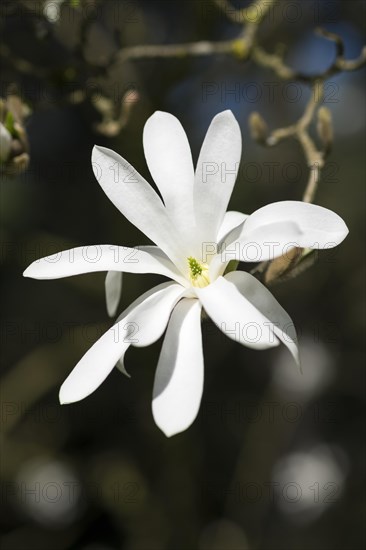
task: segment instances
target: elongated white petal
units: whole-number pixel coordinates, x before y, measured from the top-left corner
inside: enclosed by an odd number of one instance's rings
[[[290,317],[268,289],[259,281],[249,273],[240,271],[234,271],[226,274],[225,279],[233,283],[242,295],[262,313],[273,325],[273,331],[280,340],[286,345],[296,361],[297,365],[300,365],[297,336],[295,327]]]
[[[185,131],[177,118],[166,112],[156,111],[147,121],[144,128],[143,141],[146,160],[151,174],[162,195],[168,213],[183,240],[192,248],[195,225],[193,201],[194,167],[189,143]],[[196,254],[194,247],[191,254]]]
[[[105,271],[118,271],[132,273],[152,273],[164,275],[183,284],[185,283],[185,279],[178,271],[172,262],[157,248],[152,246],[135,248],[123,247],[112,245],[91,245],[67,250],[35,261],[24,271],[23,276],[38,279],[56,279],[86,273]]]
[[[106,304],[108,315],[112,318],[115,314],[120,300],[122,288],[122,273],[117,271],[108,271],[105,281]]]
[[[241,134],[239,126],[232,112],[228,110],[215,116],[209,128],[202,146],[197,165],[194,192],[194,200],[197,223],[201,242],[216,243],[218,234],[232,193],[238,171],[241,154]]]
[[[127,219],[137,227],[165,252],[176,265],[180,266],[182,259],[182,246],[177,232],[159,196],[144,178],[124,159],[112,150],[95,145],[92,155],[92,166],[97,180],[109,198]]]
[[[235,254],[231,257],[229,252],[231,243],[236,234],[240,235],[243,224],[249,215],[234,211],[228,211],[226,213],[218,235],[218,244],[211,247],[209,246],[204,250],[203,261],[206,261],[206,256],[205,252],[207,251],[207,257],[209,257],[210,250],[216,252],[209,265],[210,280],[215,280],[218,276],[223,275],[230,261],[231,260],[235,260]]]
[[[124,354],[119,360],[116,365],[116,368],[123,374],[129,378],[131,378],[131,376],[128,372],[125,367],[124,360]]]
[[[237,259],[244,261],[258,261],[269,260],[287,253],[294,246],[303,248],[324,249],[335,247],[342,242],[348,233],[348,229],[342,218],[330,210],[320,206],[296,201],[284,201],[270,204],[256,211],[246,219],[239,234],[237,228],[231,233],[235,234],[235,242],[230,245],[230,251],[236,249]]]
[[[177,118],[166,112],[156,111],[147,121],[144,128],[143,141],[145,156],[151,174],[163,197],[165,205],[173,210],[179,207],[179,202],[186,199],[186,195],[192,195],[194,178],[194,170],[190,147],[185,131]],[[189,200],[189,204],[193,205],[193,196]]]
[[[167,330],[159,359],[154,382],[152,408],[154,419],[158,427],[169,437],[183,431],[189,427],[197,416],[203,391],[204,367],[201,330],[201,306],[198,300],[183,299],[174,309]]]
[[[129,314],[114,325],[89,349],[70,374],[61,387],[59,397],[62,404],[75,402],[85,398],[97,389],[112,370],[115,365],[131,344],[148,345],[158,339],[164,331],[172,309],[184,290],[181,286],[175,283],[165,283],[155,288],[156,292],[152,293],[143,302],[139,301],[135,308],[130,309]]]
[[[177,302],[187,294],[190,294],[182,286],[170,283],[163,283],[148,291],[142,296],[136,299],[119,317],[115,325],[119,325],[119,330],[128,331],[128,340],[130,345],[137,347],[145,347],[150,345],[159,339],[165,331],[171,312]],[[130,377],[124,365],[124,351],[116,366],[122,373]]]
[[[150,289],[140,296],[121,313],[116,320],[116,324],[122,320],[127,318],[130,313],[138,306],[145,301],[159,290],[165,288],[172,283],[163,283],[151,289]],[[118,370],[125,375],[130,378],[131,376],[127,371],[124,362],[124,353],[116,365]],[[136,338],[134,343],[133,341],[131,345],[136,345],[138,348],[138,342]]]
[[[215,282],[203,288],[196,288],[195,291],[208,315],[221,331],[230,338],[247,346],[256,349],[264,349],[276,346],[280,343],[273,331],[273,325],[237,288],[235,284],[223,277],[219,277]]]
[[[163,334],[168,323],[171,312],[179,300],[185,296],[186,290],[180,285],[170,283],[164,288],[151,296],[144,302],[144,306],[138,308],[136,312],[128,314],[128,321],[133,320],[136,329],[130,344],[137,347],[143,347],[148,346],[157,341]]]
[[[61,386],[59,394],[59,399],[61,404],[67,404],[79,401],[85,398],[95,391],[104,381],[110,373],[121,355],[123,355],[130,345],[127,339],[116,343],[116,336],[114,331],[110,329],[93,345],[77,364]]]
[[[248,217],[248,215],[237,211],[227,211],[224,216],[221,226],[218,233],[217,242],[219,243],[225,240],[225,237],[235,228],[241,225]]]
[[[156,290],[163,289],[172,283],[163,283],[147,291],[142,295],[136,299],[133,303],[124,310],[117,319],[116,322],[117,323],[126,318],[134,308],[146,300],[151,296],[156,293]],[[124,364],[124,354],[118,362],[116,366],[124,375],[130,377],[130,375],[127,371]],[[190,289],[186,289],[182,295],[178,299],[183,297],[194,298],[195,296]],[[142,344],[139,345],[139,341],[137,340],[134,342],[132,342],[132,346],[138,347],[147,345],[142,339]]]
[[[159,273],[169,277],[178,282],[184,286],[188,284],[187,279],[183,276],[181,271],[177,269],[177,268],[170,259],[159,247],[152,245],[142,245],[137,248],[143,253],[146,253],[150,255],[163,266],[167,271],[164,273]],[[185,266],[185,274],[187,270],[187,266]],[[172,274],[168,275],[168,270]]]
[[[158,291],[162,290],[172,285],[172,282],[165,282],[150,289],[138,297],[127,307],[123,311],[117,318],[114,323],[116,324],[124,319],[126,319],[129,314],[138,306],[144,302]]]

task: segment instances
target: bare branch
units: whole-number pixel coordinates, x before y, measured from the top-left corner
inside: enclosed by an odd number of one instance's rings
[[[233,53],[233,40],[229,41],[215,42],[203,41],[182,44],[162,45],[141,45],[123,48],[116,56],[116,62],[124,62],[128,60],[150,58],[182,58],[190,56],[202,56],[216,54],[224,54]]]
[[[270,9],[276,0],[256,0],[251,4],[245,8],[239,9],[234,8],[228,0],[213,0],[216,5],[222,10],[229,20],[235,23],[244,24],[252,24],[258,26]]]
[[[336,46],[336,53],[334,61],[326,70],[321,73],[309,75],[296,71],[287,65],[284,61],[282,53],[269,53],[257,44],[252,51],[252,58],[258,65],[272,69],[278,77],[284,80],[297,80],[312,85],[319,80],[325,80],[333,75],[343,71],[354,71],[366,64],[366,45],[362,50],[359,57],[353,60],[348,60],[344,59],[344,46],[342,38],[335,34],[327,32],[323,28],[316,29],[317,34],[325,38],[334,42]]]

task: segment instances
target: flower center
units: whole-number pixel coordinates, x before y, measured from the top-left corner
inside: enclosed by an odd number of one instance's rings
[[[188,261],[190,272],[190,279],[193,286],[202,288],[210,284],[209,272],[209,268],[207,264],[199,262],[199,261],[192,257],[188,257]]]

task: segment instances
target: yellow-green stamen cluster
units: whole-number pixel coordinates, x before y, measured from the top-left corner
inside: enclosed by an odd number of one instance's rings
[[[199,262],[199,261],[192,257],[188,257],[188,261],[190,272],[190,279],[193,286],[202,288],[210,284],[209,273],[209,269],[207,264]]]

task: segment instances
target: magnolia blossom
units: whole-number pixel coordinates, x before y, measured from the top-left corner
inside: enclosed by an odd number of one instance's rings
[[[231,111],[225,111],[214,117],[206,135],[195,171],[187,137],[179,121],[169,113],[157,112],[148,119],[144,128],[143,143],[147,164],[160,193],[161,198],[143,177],[118,154],[104,147],[95,146],[92,155],[92,163],[95,175],[104,192],[125,217],[145,234],[155,245],[131,248],[108,245],[75,248],[34,262],[25,271],[24,276],[39,279],[54,279],[90,272],[107,271],[106,288],[108,312],[114,314],[118,304],[121,288],[121,272],[161,274],[171,280],[157,286],[140,297],[122,313],[115,323],[85,354],[60,388],[60,403],[70,403],[79,401],[94,392],[116,365],[124,371],[123,358],[129,346],[148,346],[165,334],[155,376],[152,409],[156,424],[169,437],[190,427],[198,412],[203,391],[204,369],[201,328],[201,313],[202,309],[227,336],[251,348],[262,350],[284,343],[299,364],[296,334],[291,319],[266,287],[250,274],[242,271],[228,271],[229,260],[246,261],[263,261],[278,257],[294,246],[308,248],[327,248],[338,245],[348,233],[346,225],[338,215],[322,207],[294,201],[277,202],[263,207],[249,215],[227,210],[237,174],[241,155],[241,135],[239,126]]]

